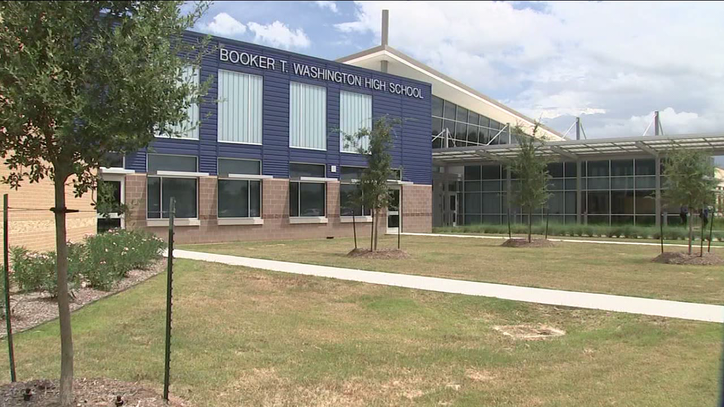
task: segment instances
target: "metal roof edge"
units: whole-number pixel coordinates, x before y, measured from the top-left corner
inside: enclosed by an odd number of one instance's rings
[[[496,106],[531,123],[535,123],[535,120],[500,102],[487,96],[455,79],[448,76],[396,49],[390,46],[381,45],[365,50],[364,50],[348,56],[336,59],[335,61],[345,63],[355,59],[382,51],[386,51],[421,69],[441,78],[451,83]],[[543,124],[539,124],[541,128],[559,137],[564,138],[561,133]]]

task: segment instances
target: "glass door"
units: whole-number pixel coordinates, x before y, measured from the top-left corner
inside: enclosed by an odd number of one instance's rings
[[[399,187],[397,188],[391,188],[389,192],[389,196],[387,212],[388,219],[387,224],[387,233],[397,233],[399,227],[400,221],[400,191]]]

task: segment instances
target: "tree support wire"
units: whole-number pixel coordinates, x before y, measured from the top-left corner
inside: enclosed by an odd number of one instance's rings
[[[170,364],[171,342],[172,303],[173,273],[173,254],[174,232],[175,204],[175,198],[171,197],[169,205],[169,227],[168,244],[167,267],[167,286],[166,309],[166,322],[165,345],[164,383],[163,394],[163,399],[168,401],[170,378]]]
[[[11,318],[10,295],[9,270],[9,234],[8,205],[8,194],[4,194],[3,199],[3,240],[4,280],[5,314],[7,334],[8,350],[11,382],[16,382],[16,376],[12,327]]]

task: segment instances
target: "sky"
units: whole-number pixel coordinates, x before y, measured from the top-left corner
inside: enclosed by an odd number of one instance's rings
[[[659,110],[664,134],[683,134],[724,131],[724,2],[362,2],[310,1],[306,2],[215,2],[195,26],[195,30],[333,60],[375,46],[380,42],[381,9],[390,9],[390,46],[563,133],[580,116],[588,138],[642,136],[652,120],[654,110]],[[652,126],[645,135],[653,135]]]

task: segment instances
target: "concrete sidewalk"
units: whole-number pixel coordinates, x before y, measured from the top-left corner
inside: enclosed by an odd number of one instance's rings
[[[724,323],[724,306],[601,294],[545,289],[430,277],[351,269],[295,263],[190,251],[175,249],[174,258],[205,261],[288,273],[331,278],[375,284],[458,294],[480,296],[543,304],[602,310],[645,315],[667,317],[698,321]]]
[[[556,238],[549,237],[548,240],[555,242],[578,243],[606,244],[617,245],[653,246],[659,247],[661,243],[643,242],[617,241],[605,240],[566,239]],[[507,240],[508,236],[484,235],[462,234],[430,233],[419,233],[405,232],[401,235],[412,236],[439,237],[456,238],[490,239],[503,240]],[[688,244],[680,244],[664,243],[664,247],[684,247],[688,248]],[[724,248],[721,246],[711,245],[712,249],[717,248]],[[694,244],[695,247],[698,253],[699,244]],[[707,250],[706,243],[704,250]],[[515,237],[522,238],[519,236],[513,236]]]

